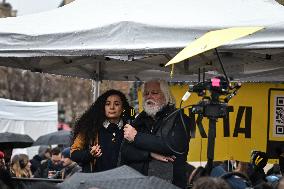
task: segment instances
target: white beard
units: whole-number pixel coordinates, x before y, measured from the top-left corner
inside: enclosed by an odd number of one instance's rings
[[[158,103],[154,101],[149,99],[149,100],[144,101],[143,106],[144,110],[149,116],[154,117],[158,111],[159,112],[162,108],[164,106],[158,105]],[[147,103],[149,102],[153,103],[151,105]]]

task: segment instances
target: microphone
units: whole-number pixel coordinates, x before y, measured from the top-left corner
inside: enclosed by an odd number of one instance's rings
[[[131,125],[133,121],[134,120],[136,115],[135,111],[136,110],[132,107],[130,105],[128,109],[123,111],[123,113],[122,118],[124,122]]]
[[[123,111],[123,113],[122,118],[124,122],[131,125],[132,126],[134,125],[132,125],[135,118],[135,109],[132,107],[130,105],[128,109]],[[128,141],[127,141],[124,137],[122,143],[122,145],[125,141],[130,142]]]
[[[123,110],[122,119],[124,122],[125,123],[132,125],[133,121],[134,120],[136,115],[135,113],[135,109],[133,107],[129,106],[126,110]],[[120,150],[119,152],[117,165],[119,166],[124,165],[124,162],[122,162],[122,153],[121,155],[123,147],[125,144],[123,143],[131,143],[129,142],[124,138],[123,138],[121,143]]]
[[[182,101],[186,101],[191,95],[192,94],[188,91],[183,95],[182,100]]]

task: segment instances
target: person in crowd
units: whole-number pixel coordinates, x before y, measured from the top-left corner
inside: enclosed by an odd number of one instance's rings
[[[69,148],[65,148],[61,153],[62,155],[62,159],[63,167],[64,167],[61,172],[62,172],[62,179],[64,179],[68,178],[73,175],[73,174],[77,172],[81,172],[82,170],[82,168],[75,162],[70,159],[70,147],[67,147]]]
[[[116,167],[117,165],[120,148],[123,138],[123,127],[129,117],[130,111],[130,107],[126,97],[123,93],[117,90],[108,90],[100,96],[98,98],[82,116],[76,121],[73,136],[73,140],[71,148],[71,159],[76,162],[81,166],[83,172],[96,172],[108,170]]]
[[[153,175],[170,181],[174,184],[182,188],[185,188],[187,184],[186,169],[189,139],[189,130],[184,129],[190,127],[188,121],[188,117],[179,111],[176,111],[174,98],[173,97],[166,82],[161,80],[152,80],[147,82],[142,86],[143,100],[143,105],[144,111],[139,114],[133,122],[132,125],[126,124],[124,128],[124,138],[128,141],[123,143],[121,150],[121,164],[125,164],[130,166],[145,175]]]
[[[61,156],[61,152],[59,148],[57,147],[56,147],[51,150],[51,159],[47,159],[42,161],[41,164],[37,170],[35,171],[34,176],[36,178],[52,178],[57,179],[61,178],[61,175],[59,174],[63,167],[62,168]]]
[[[206,169],[202,166],[197,166],[199,167],[195,168],[189,176],[188,179],[188,185],[191,189],[192,187],[194,182],[200,178],[202,177],[209,176],[206,171]]]
[[[18,174],[19,172],[20,167],[19,162],[19,155],[14,155],[11,160],[10,167],[10,175],[13,177],[18,177],[16,176],[20,174]]]
[[[13,149],[11,148],[4,148],[6,149],[1,149],[1,151],[6,155],[4,157],[6,168],[9,168],[10,166],[12,153]]]
[[[276,147],[276,155],[278,156],[278,160],[279,168],[282,176],[284,173],[284,152],[283,145],[279,145],[281,146]]]
[[[230,185],[224,180],[220,178],[214,177],[202,177],[198,179],[194,182],[192,189],[223,189],[231,189]]]
[[[3,189],[12,189],[13,187],[12,179],[11,176],[9,168],[6,166],[5,161],[5,156],[4,152],[0,151],[0,188]]]
[[[251,154],[251,160],[252,170],[250,174],[248,175],[251,181],[253,186],[255,186],[267,181],[266,179],[266,175],[264,171],[264,167],[265,167],[268,161],[268,158],[265,152],[257,151],[253,151]]]
[[[225,160],[223,163],[225,170],[225,171],[230,172],[231,172],[236,169],[235,165],[236,161],[234,160]]]
[[[278,183],[276,188],[279,189],[283,189],[284,187],[284,177],[282,177],[279,181],[279,183]]]
[[[30,160],[31,164],[31,170],[34,175],[35,172],[39,167],[41,163],[41,161],[46,160],[51,158],[51,150],[49,146],[47,146],[43,145],[45,146],[40,146],[38,150],[38,154],[33,157],[34,158]]]
[[[199,166],[195,168],[192,172],[189,177],[189,182],[192,183],[198,179],[198,178],[206,176],[210,176],[209,175],[206,171],[205,167],[201,166]]]
[[[251,164],[247,162],[237,161],[237,166],[235,170],[233,171],[235,172],[239,172],[243,174],[248,177],[248,175],[250,175],[252,171],[252,166]]]
[[[223,165],[224,164],[215,164],[212,169],[210,173],[210,176],[215,177],[219,177],[223,179],[234,189],[241,189],[250,188],[252,187],[251,182],[247,175],[239,171],[235,171],[231,172],[226,171]]]
[[[192,173],[192,172],[197,168],[189,163],[187,163],[186,166],[186,171],[187,185],[188,187],[190,184],[189,179]]]
[[[4,160],[5,157],[4,152],[0,151],[0,169],[2,169],[6,170],[5,159]]]
[[[263,182],[259,184],[257,184],[257,185],[252,188],[254,189],[276,189],[270,184],[272,183]]]
[[[268,170],[266,174],[268,175],[266,176],[273,175],[282,175],[280,168],[280,165],[276,163],[274,164],[273,165],[269,170]]]
[[[8,170],[4,169],[0,169],[0,188],[3,189],[12,189],[14,188],[12,179],[10,174]]]
[[[13,156],[11,164],[10,171],[12,177],[25,178],[30,178],[32,177],[32,173],[30,168],[31,164],[30,164],[28,155],[24,154],[18,154]]]

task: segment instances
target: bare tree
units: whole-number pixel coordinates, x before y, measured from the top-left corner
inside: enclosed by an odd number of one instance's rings
[[[24,70],[8,68],[4,67],[0,67],[0,97],[14,100],[39,102],[42,101],[57,101],[60,109],[65,111],[66,120],[72,122],[84,112],[93,102],[93,94],[92,81],[90,80],[71,77],[57,76],[48,74],[38,73],[33,72]],[[132,83],[128,82],[102,81],[100,89],[101,89],[100,94],[111,88],[120,90],[128,96]]]
[[[65,109],[67,116],[68,120],[74,119],[77,115],[82,113],[88,105],[92,103],[92,91],[91,80],[86,80],[75,78],[66,77],[47,74],[34,73],[29,71],[0,67],[0,72],[1,76],[0,81],[0,97],[14,100],[27,101],[57,101],[61,108]]]

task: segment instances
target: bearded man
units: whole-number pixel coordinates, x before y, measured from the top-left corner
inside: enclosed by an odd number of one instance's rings
[[[187,181],[186,176],[186,163],[188,151],[189,136],[187,134],[189,131],[188,117],[187,116],[176,111],[174,99],[172,96],[167,83],[161,80],[152,80],[147,82],[142,86],[143,100],[143,105],[144,111],[138,115],[131,125],[127,123],[124,128],[124,138],[128,141],[123,143],[121,150],[121,164],[126,164],[145,175],[156,176],[169,181],[182,188],[186,188]],[[182,126],[184,121],[186,127]],[[184,128],[188,129],[187,133]]]

